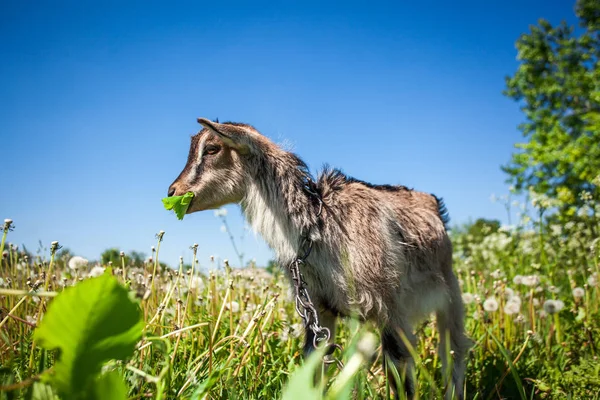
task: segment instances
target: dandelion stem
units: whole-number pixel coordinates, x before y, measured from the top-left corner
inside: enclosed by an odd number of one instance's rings
[[[27,298],[27,296],[25,296],[21,298],[17,303],[9,312],[6,316],[0,323],[0,328],[2,328],[2,327],[11,316]]]

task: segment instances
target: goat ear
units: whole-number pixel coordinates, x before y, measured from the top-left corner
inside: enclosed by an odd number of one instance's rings
[[[248,131],[242,127],[228,124],[219,124],[221,123],[211,121],[205,118],[198,118],[197,121],[204,127],[220,137],[226,145],[232,147],[242,154],[246,154],[250,152],[253,147],[253,140]]]

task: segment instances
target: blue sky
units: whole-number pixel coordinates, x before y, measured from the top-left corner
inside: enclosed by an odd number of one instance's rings
[[[275,141],[288,143],[316,172],[325,162],[361,179],[378,183],[403,184],[444,197],[454,224],[481,217],[506,219],[502,206],[490,202],[490,195],[508,192],[500,166],[509,160],[514,143],[522,139],[516,126],[524,119],[516,104],[502,95],[505,77],[517,69],[514,41],[540,18],[576,23],[571,0],[499,1],[425,2],[206,2],[47,2],[3,1],[0,14],[0,139],[3,182],[0,192],[0,218],[13,218],[16,228],[8,240],[35,251],[39,239],[46,247],[53,240],[92,260],[108,247],[149,252],[157,231],[166,230],[160,258],[173,266],[181,255],[190,260],[190,244],[198,242],[201,265],[207,266],[208,256],[235,259],[233,250],[212,211],[193,214],[180,221],[163,209],[160,200],[185,163],[190,136],[198,130],[197,116],[250,123]],[[247,256],[265,264],[272,254],[261,240],[249,232],[241,245]],[[228,221],[237,238],[245,226],[238,206],[228,206]]]

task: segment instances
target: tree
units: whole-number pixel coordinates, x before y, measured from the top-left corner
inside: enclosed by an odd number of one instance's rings
[[[481,244],[488,235],[493,234],[499,231],[501,225],[499,220],[480,218],[473,222],[469,222],[461,226],[453,227],[452,230],[452,241],[456,249],[461,250],[464,256],[470,256],[473,251],[473,247]]]
[[[139,267],[143,267],[146,257],[145,253],[142,252],[132,251],[128,254],[127,259],[130,260],[130,265],[132,266]]]
[[[527,120],[519,127],[528,142],[515,145],[521,150],[513,155],[510,163],[503,168],[518,191],[531,188],[535,193],[557,200],[562,211],[574,212],[574,206],[582,204],[579,194],[583,191],[594,193],[599,180],[593,181],[600,173],[600,0],[579,0],[576,5],[576,14],[580,21],[581,33],[576,37],[574,29],[563,22],[554,28],[547,20],[540,20],[538,26],[532,26],[530,32],[521,36],[516,43],[520,64],[514,76],[506,78],[506,88],[504,94],[520,103]]]
[[[110,263],[111,261],[114,266],[120,266],[121,264],[121,259],[120,252],[119,248],[110,248],[106,250],[101,254],[101,261],[103,265],[108,265],[109,261]]]

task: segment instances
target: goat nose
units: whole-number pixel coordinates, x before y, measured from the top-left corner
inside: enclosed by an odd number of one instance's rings
[[[176,190],[174,186],[170,186],[172,187],[169,187],[168,193],[168,197],[172,197],[175,194]]]

